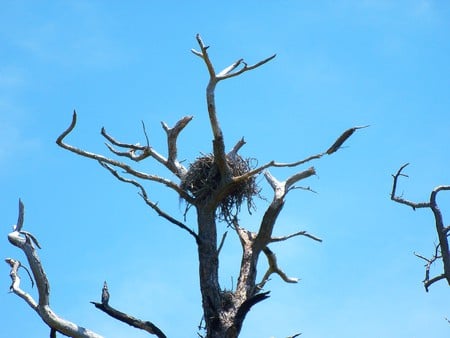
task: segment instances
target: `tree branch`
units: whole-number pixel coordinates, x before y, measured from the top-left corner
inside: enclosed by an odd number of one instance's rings
[[[407,200],[400,196],[396,196],[397,192],[396,191],[398,183],[398,178],[401,176],[408,177],[407,175],[403,174],[403,169],[407,167],[410,163],[405,163],[407,164],[402,165],[395,175],[391,175],[393,176],[393,184],[391,194],[391,200],[395,201],[395,202],[407,205],[413,208],[414,210],[418,208],[428,208],[430,207],[430,203],[426,202],[422,202],[418,203]]]
[[[279,237],[272,237],[270,240],[270,242],[278,242],[287,240],[293,237],[300,236],[304,236],[319,242],[322,242],[322,239],[310,234],[306,231],[300,231],[293,234],[285,236]]]
[[[268,292],[259,293],[249,298],[241,304],[236,314],[234,322],[234,327],[238,333],[239,333],[246,315],[254,305],[270,297],[270,291],[266,291]],[[229,336],[232,337],[234,336]]]
[[[37,303],[32,296],[27,293],[20,288],[20,278],[17,271],[20,266],[20,262],[10,258],[5,260],[11,267],[10,275],[12,280],[11,291],[27,302],[27,303],[41,318],[49,327],[68,336],[78,338],[102,338],[99,334],[77,325],[58,316],[53,312],[49,305],[50,291],[50,286],[42,264],[30,237],[21,233],[16,229],[22,229],[24,217],[24,206],[20,200],[18,223],[14,228],[15,230],[7,235],[10,243],[23,251],[26,256],[36,284],[39,298]]]
[[[123,182],[131,184],[135,186],[140,189],[140,195],[144,200],[148,206],[155,210],[158,215],[162,217],[186,231],[192,236],[193,236],[198,244],[201,242],[198,236],[194,231],[184,224],[163,211],[157,204],[153,202],[149,199],[146,191],[142,185],[136,181],[131,179],[125,178],[119,174],[119,173],[106,163],[99,162],[100,164],[119,180]]]
[[[77,119],[77,115],[75,111],[74,111],[71,124],[58,138],[56,142],[58,145],[65,149],[75,153],[81,156],[89,158],[118,167],[122,169],[129,174],[138,178],[155,182],[162,184],[170,188],[178,193],[182,197],[187,200],[191,199],[189,195],[175,183],[170,180],[154,175],[147,174],[133,169],[133,168],[126,164],[122,162],[111,159],[104,156],[83,150],[68,144],[64,142],[64,138],[73,130],[76,124]]]
[[[440,191],[445,191],[450,190],[450,186],[447,185],[435,187],[431,192],[429,202],[422,202],[418,203],[407,200],[400,196],[396,196],[396,191],[399,177],[402,176],[408,177],[403,173],[403,169],[409,164],[407,163],[402,165],[395,175],[393,175],[393,185],[391,193],[391,200],[401,204],[404,204],[413,208],[413,210],[420,208],[430,208],[434,215],[436,232],[438,236],[439,243],[436,247],[434,256],[430,260],[424,257],[416,254],[416,256],[427,261],[425,274],[424,285],[427,292],[430,285],[431,285],[435,282],[445,278],[450,286],[450,255],[447,231],[447,229],[444,225],[443,217],[439,207],[436,201],[437,195]],[[441,258],[443,265],[443,274],[437,276],[430,279],[430,266],[439,258]]]
[[[166,123],[162,122],[163,129],[164,129],[167,135],[168,154],[167,167],[173,172],[180,178],[183,178],[187,171],[185,167],[180,164],[177,158],[177,138],[180,133],[193,118],[193,116],[186,116],[177,122],[173,128],[169,128]]]
[[[275,55],[265,59],[249,67],[242,59],[238,60],[217,74],[216,74],[212,63],[207,52],[208,46],[205,45],[199,34],[197,34],[196,38],[200,48],[200,51],[192,50],[193,53],[203,59],[207,67],[210,79],[206,91],[207,104],[210,122],[214,138],[213,145],[214,160],[217,166],[223,180],[226,184],[231,178],[230,169],[227,164],[223,134],[218,120],[215,101],[215,89],[216,85],[219,81],[239,75],[245,72],[256,68],[268,62],[273,59]],[[254,175],[265,169],[261,169],[257,172],[251,173]],[[244,66],[238,70],[235,71],[239,66]],[[245,178],[241,178],[241,180],[245,180]]]
[[[288,283],[296,283],[300,280],[297,278],[288,277],[278,266],[276,255],[267,247],[263,247],[263,251],[268,259],[269,267],[261,281],[258,285],[258,288],[262,289],[266,283],[269,279],[270,275],[273,273],[277,273],[283,280],[284,281]]]
[[[91,302],[94,306],[104,312],[110,316],[131,326],[145,331],[151,334],[155,335],[159,338],[166,338],[166,336],[157,326],[152,323],[148,321],[143,321],[136,318],[120,311],[114,308],[109,305],[109,298],[110,296],[107,284],[105,280],[102,292],[101,303],[95,302]]]
[[[238,177],[234,177],[233,180],[235,183],[243,181],[262,172],[263,171],[271,167],[295,167],[320,158],[325,155],[330,155],[334,153],[339,150],[342,146],[350,137],[356,130],[369,127],[368,125],[366,126],[359,126],[351,128],[342,133],[330,147],[327,151],[313,155],[301,160],[294,162],[290,162],[286,163],[273,161],[273,160],[259,167],[252,170],[245,174]],[[298,174],[301,177],[297,179],[294,175],[288,183],[289,187],[296,181],[302,179],[301,175],[308,173],[306,171]]]

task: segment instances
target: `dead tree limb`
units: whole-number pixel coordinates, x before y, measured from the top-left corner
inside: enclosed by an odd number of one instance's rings
[[[153,209],[160,216],[184,230],[188,232],[192,236],[193,236],[199,244],[199,238],[197,234],[185,224],[178,220],[162,210],[158,205],[158,204],[150,200],[146,191],[142,185],[135,180],[129,179],[122,176],[115,170],[112,167],[105,163],[99,162],[102,166],[108,170],[111,174],[121,181],[132,184],[140,189],[140,196],[144,199],[145,203]]]
[[[20,278],[18,274],[18,269],[22,263],[12,258],[8,258],[5,260],[11,267],[10,275],[12,282],[10,290],[25,301],[41,318],[52,330],[52,332],[57,331],[69,337],[82,338],[100,338],[103,336],[60,317],[52,310],[49,304],[50,296],[50,285],[46,274],[35,247],[35,244],[28,233],[22,230],[24,221],[24,204],[19,199],[19,215],[17,225],[15,225],[12,232],[8,234],[8,239],[10,243],[23,251],[26,257],[32,273],[38,292],[39,299],[37,301],[28,293],[21,289],[20,284]]]
[[[106,281],[105,280],[102,290],[101,303],[95,302],[91,302],[95,307],[112,317],[131,326],[145,331],[151,334],[155,335],[159,338],[166,338],[166,335],[155,325],[151,322],[147,321],[143,321],[127,314],[116,309],[110,306],[109,303],[110,295]]]
[[[409,206],[415,210],[421,208],[429,208],[433,213],[435,221],[435,227],[438,238],[438,244],[435,245],[435,252],[432,258],[426,258],[420,255],[415,255],[427,262],[425,274],[425,279],[423,280],[424,286],[427,292],[432,284],[442,279],[446,279],[448,284],[450,285],[450,256],[448,239],[449,227],[444,226],[443,216],[439,207],[436,201],[437,196],[439,192],[450,190],[450,185],[437,186],[432,191],[428,202],[414,202],[406,199],[401,196],[397,195],[397,191],[398,179],[401,177],[409,177],[402,172],[410,164],[406,163],[400,167],[396,174],[393,175],[393,185],[391,193],[391,200]],[[443,273],[437,276],[430,278],[430,268],[439,258],[442,262],[443,266]]]

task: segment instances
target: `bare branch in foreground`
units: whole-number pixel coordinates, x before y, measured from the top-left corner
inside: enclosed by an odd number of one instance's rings
[[[29,237],[16,230],[8,234],[8,239],[10,243],[23,251],[26,256],[36,284],[39,298],[37,303],[30,294],[21,289],[20,284],[20,278],[18,274],[18,269],[21,265],[20,262],[11,258],[5,259],[11,268],[10,275],[12,282],[10,290],[24,300],[41,318],[53,331],[57,331],[68,336],[78,338],[102,338],[99,334],[77,325],[56,315],[49,306],[50,290],[50,286],[42,264],[36,250]],[[24,212],[23,202],[19,203],[19,218],[21,226],[16,228],[23,228]]]
[[[107,284],[105,280],[102,290],[101,303],[95,302],[91,302],[94,306],[104,312],[110,316],[131,326],[145,331],[151,334],[155,335],[159,338],[166,338],[166,335],[156,326],[152,323],[148,321],[143,321],[136,318],[120,311],[114,308],[109,305],[109,298],[110,296]]]

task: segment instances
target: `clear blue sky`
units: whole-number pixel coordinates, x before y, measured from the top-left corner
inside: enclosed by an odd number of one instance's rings
[[[25,227],[39,239],[43,248],[39,252],[51,283],[51,305],[58,314],[111,338],[149,336],[113,320],[95,309],[88,301],[99,300],[103,280],[109,281],[112,305],[160,326],[170,337],[195,337],[201,314],[195,244],[188,235],[155,215],[138,196],[135,188],[118,182],[97,164],[56,147],[55,139],[68,126],[73,108],[79,112],[79,125],[67,141],[89,150],[107,153],[99,132],[102,126],[122,141],[145,143],[140,120],[146,123],[151,145],[165,154],[165,136],[159,121],[172,125],[184,115],[196,116],[180,137],[180,158],[187,162],[212,149],[204,98],[207,73],[202,61],[189,52],[196,47],[195,34],[201,32],[218,70],[243,56],[250,64],[277,52],[276,59],[259,69],[220,84],[216,92],[219,116],[228,148],[244,135],[247,142],[241,154],[263,163],[269,160],[294,161],[325,150],[343,130],[356,125],[372,125],[354,135],[340,152],[314,163],[319,175],[303,182],[319,193],[292,190],[275,230],[278,236],[304,229],[324,239],[322,245],[302,237],[271,246],[287,275],[302,278],[298,285],[285,284],[275,275],[267,285],[272,297],[254,308],[248,315],[241,337],[282,338],[300,331],[305,338],[399,338],[449,337],[450,326],[444,318],[449,316],[450,287],[443,281],[432,286],[428,295],[422,285],[424,265],[412,252],[431,255],[436,237],[430,211],[415,211],[390,201],[391,174],[407,161],[410,178],[401,182],[400,190],[411,200],[426,201],[433,186],[450,183],[448,139],[450,132],[450,4],[444,1],[367,1],[228,1],[221,4],[204,1],[3,1],[0,16],[0,216],[2,227],[1,256],[24,260],[23,254],[9,244],[6,237],[16,219],[19,196],[26,205]],[[9,267],[4,263],[0,280],[0,324],[2,337],[48,337],[48,330],[22,300],[9,293]],[[237,279],[240,250],[234,235],[229,235],[222,254],[221,277],[223,287],[230,288]],[[182,219],[183,206],[175,195],[157,186],[148,186],[151,197],[172,214]],[[252,217],[242,214],[242,224],[254,229],[266,205],[261,201]],[[138,168],[174,179],[151,160]],[[293,170],[273,170],[273,174],[281,180],[292,174]],[[441,196],[443,212],[450,217],[449,197]],[[260,178],[264,196],[271,199],[271,191]],[[34,294],[24,272],[22,287]],[[195,226],[192,213],[186,222]]]

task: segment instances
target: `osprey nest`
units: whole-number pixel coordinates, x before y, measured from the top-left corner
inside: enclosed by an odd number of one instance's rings
[[[212,196],[219,186],[221,177],[217,166],[214,161],[214,154],[208,154],[198,158],[191,164],[187,173],[181,183],[181,188],[188,191],[199,201],[205,201]],[[237,184],[235,188],[219,202],[217,209],[217,215],[219,219],[231,223],[234,218],[240,210],[242,204],[246,202],[248,210],[251,214],[251,210],[255,208],[253,201],[253,196],[259,196],[260,190],[256,183],[255,176]],[[244,159],[237,154],[232,156],[227,156],[227,163],[230,169],[233,177],[240,176],[248,172],[252,169],[251,163],[254,159]]]

